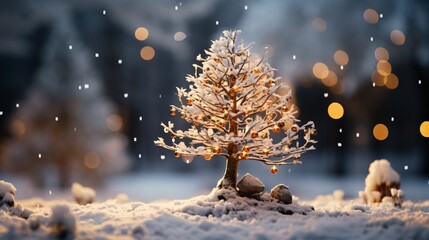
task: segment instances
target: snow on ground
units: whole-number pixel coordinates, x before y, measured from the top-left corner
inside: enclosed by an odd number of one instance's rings
[[[59,232],[50,224],[66,223],[65,227],[73,228],[73,218],[77,219],[75,237],[79,239],[220,239],[355,239],[429,239],[429,200],[422,202],[405,201],[402,208],[397,208],[387,204],[370,206],[365,205],[359,200],[343,200],[340,190],[330,195],[320,196],[310,201],[300,201],[295,197],[293,205],[283,205],[285,210],[307,213],[301,214],[286,215],[270,209],[278,203],[268,202],[263,203],[245,198],[234,198],[227,201],[219,201],[217,192],[184,200],[172,200],[147,203],[143,202],[124,202],[124,198],[107,200],[82,206],[70,201],[46,200],[38,198],[16,201],[34,212],[28,220],[18,217],[12,216],[6,212],[0,210],[0,239],[18,239],[25,238],[52,239]],[[52,216],[52,211],[58,210],[58,206],[63,206],[59,209],[68,213],[65,217]],[[40,221],[40,227],[33,231],[30,227],[31,222],[34,226],[36,221]],[[316,211],[311,211],[306,205],[313,205]]]

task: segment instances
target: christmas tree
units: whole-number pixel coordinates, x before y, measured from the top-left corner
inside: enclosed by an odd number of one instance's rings
[[[172,140],[171,144],[166,143],[163,138],[157,138],[156,145],[175,152],[175,157],[182,157],[188,164],[196,156],[209,160],[214,156],[222,156],[226,158],[226,169],[223,177],[218,184],[218,188],[229,188],[236,189],[238,162],[243,161],[258,161],[271,166],[271,172],[276,174],[278,165],[299,164],[301,154],[309,150],[313,150],[315,141],[311,138],[316,134],[315,124],[311,122],[298,126],[299,120],[294,116],[297,112],[291,102],[291,92],[288,86],[281,82],[279,78],[274,77],[275,70],[264,59],[251,52],[252,45],[245,45],[237,40],[238,31],[224,31],[219,40],[213,41],[211,47],[205,51],[207,57],[197,56],[197,60],[201,64],[194,64],[196,74],[187,76],[186,80],[191,84],[189,90],[177,87],[177,93],[180,105],[176,106],[172,105],[170,112],[172,116],[178,115],[193,125],[187,131],[175,130],[172,121],[167,124],[161,123],[165,133],[170,133]]]
[[[4,147],[4,153],[0,159],[3,167],[11,172],[23,174],[32,179],[37,186],[56,186],[68,189],[75,180],[92,186],[101,184],[109,175],[125,170],[129,164],[129,160],[125,150],[126,146],[126,139],[121,133],[109,128],[109,124],[117,124],[122,121],[115,111],[113,104],[104,96],[101,80],[95,71],[89,53],[68,17],[64,16],[53,25],[51,34],[44,52],[42,65],[30,90],[27,97],[12,118],[12,132],[14,136]]]

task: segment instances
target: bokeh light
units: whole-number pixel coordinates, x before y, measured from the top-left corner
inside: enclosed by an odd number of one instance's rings
[[[84,163],[86,167],[90,169],[94,169],[98,167],[100,163],[100,159],[99,154],[93,151],[89,151],[91,152],[87,152],[84,157]]]
[[[24,122],[22,120],[18,119],[14,119],[11,126],[13,134],[20,137],[24,135],[26,131],[26,126]]]
[[[382,75],[383,76],[388,76],[391,72],[391,66],[389,62],[385,60],[382,60],[377,63],[377,69],[378,73]]]
[[[324,85],[328,87],[332,87],[336,85],[338,80],[337,74],[334,72],[333,71],[329,71],[329,73],[327,77],[322,79],[323,80],[321,80]]]
[[[176,32],[174,36],[174,40],[177,41],[184,41],[182,40],[186,39],[187,35],[183,32],[179,31],[180,32]]]
[[[323,79],[327,77],[328,77],[329,73],[329,69],[326,64],[319,62],[317,62],[313,67],[313,73],[316,78]]]
[[[389,54],[388,50],[382,47],[378,47],[375,51],[374,54],[375,58],[379,61],[383,60],[388,61],[389,59]]]
[[[312,25],[317,31],[322,32],[326,30],[327,28],[327,24],[325,20],[319,17],[316,17],[315,19],[314,17],[311,23]]]
[[[428,138],[429,138],[429,121],[425,121],[421,123],[420,128],[420,132],[423,137]]]
[[[385,77],[381,75],[378,71],[373,71],[372,75],[371,76],[372,82],[376,85],[374,86],[378,86],[380,87],[385,85]]]
[[[116,114],[111,114],[106,120],[106,125],[109,130],[113,131],[117,131],[121,130],[123,126],[123,122],[122,117]]]
[[[393,73],[389,74],[386,78],[385,76],[385,84],[388,89],[396,89],[398,87],[399,83],[398,77],[394,74]]]
[[[149,31],[144,27],[140,27],[135,30],[135,38],[140,41],[143,41],[147,39],[149,35]]]
[[[334,102],[330,104],[328,108],[328,112],[329,116],[333,119],[340,119],[344,114],[344,110],[343,106],[339,103],[338,102]]]
[[[391,41],[396,45],[400,46],[404,44],[405,42],[405,36],[403,32],[399,30],[393,30],[390,35]]]
[[[140,54],[141,58],[147,61],[152,60],[154,58],[155,54],[155,50],[153,48],[149,46],[146,46],[141,49]]]
[[[379,20],[379,14],[373,9],[366,9],[364,12],[363,17],[365,21],[371,24],[376,24]]]
[[[388,137],[389,131],[386,125],[380,123],[380,124],[375,125],[373,129],[373,134],[376,139],[382,141],[386,139]]]
[[[341,50],[337,50],[334,54],[334,60],[337,64],[342,66],[347,65],[349,61],[349,57],[347,53],[346,52]]]

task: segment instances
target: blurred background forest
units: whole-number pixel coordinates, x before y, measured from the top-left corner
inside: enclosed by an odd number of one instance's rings
[[[180,181],[185,189],[201,178],[205,189],[213,187],[225,168],[223,159],[197,159],[188,165],[175,158],[172,153],[154,146],[153,141],[164,134],[159,124],[171,120],[169,104],[177,104],[176,87],[189,87],[184,76],[194,73],[195,58],[225,29],[241,29],[244,43],[255,42],[253,51],[263,55],[267,49],[269,63],[278,70],[277,75],[292,86],[302,122],[313,120],[318,129],[316,150],[301,157],[304,165],[281,168],[276,176],[270,175],[268,167],[255,162],[240,164],[240,173],[250,172],[270,183],[285,182],[298,188],[305,187],[296,182],[319,177],[333,179],[330,185],[342,179],[360,179],[362,186],[370,161],[387,157],[404,179],[416,179],[426,192],[429,185],[429,142],[427,125],[421,124],[429,119],[429,3],[423,0],[403,1],[350,1],[332,0],[320,1],[192,0],[151,1],[147,0],[75,0],[65,1],[43,0],[0,1],[0,179],[28,179],[32,186],[44,188],[68,188],[74,180],[94,187],[112,184],[112,176],[120,176],[113,185],[128,184],[132,187],[143,188],[144,182],[152,184],[147,191],[168,191],[177,187]],[[345,114],[338,120],[331,118],[327,110],[332,101],[341,103]],[[174,119],[179,129],[189,125],[179,119]],[[313,180],[312,187],[325,183]],[[327,68],[330,74],[321,77]],[[382,123],[382,128],[373,128]]]

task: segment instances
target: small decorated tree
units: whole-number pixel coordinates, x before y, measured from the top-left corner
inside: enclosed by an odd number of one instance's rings
[[[174,130],[174,123],[161,124],[164,128],[164,132],[171,135],[172,141],[170,145],[162,138],[157,138],[156,145],[175,152],[176,157],[182,157],[185,162],[190,162],[196,156],[209,160],[214,156],[222,156],[226,158],[226,169],[223,177],[218,184],[218,188],[231,188],[236,190],[238,162],[243,161],[259,161],[267,165],[271,165],[271,172],[276,174],[278,165],[299,164],[301,154],[309,150],[313,150],[315,141],[310,138],[316,134],[315,124],[311,122],[298,126],[299,120],[295,118],[296,111],[291,103],[291,92],[288,86],[281,82],[279,78],[274,77],[274,69],[260,57],[250,51],[252,46],[237,42],[238,31],[224,31],[222,37],[218,40],[213,41],[210,49],[205,51],[206,57],[196,56],[200,64],[194,64],[196,74],[187,76],[186,80],[191,84],[190,89],[177,88],[180,105],[176,106],[172,105],[170,112],[172,116],[178,115],[193,125],[187,130]],[[283,135],[277,137],[282,131]]]

